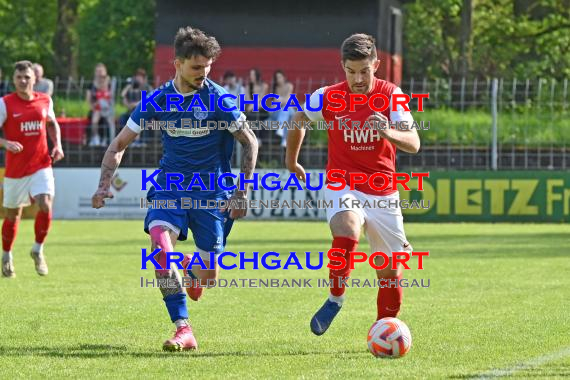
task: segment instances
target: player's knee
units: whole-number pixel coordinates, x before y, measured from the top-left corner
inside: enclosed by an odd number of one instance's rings
[[[331,233],[332,231],[333,236],[341,236],[350,238],[355,240],[359,240],[361,229],[361,222],[359,217],[356,213],[349,211],[336,214],[332,219],[330,223]]]
[[[19,214],[6,214],[5,219],[13,223],[19,223],[21,219],[21,213]]]
[[[7,209],[5,213],[5,219],[13,223],[17,223],[21,220],[22,212],[22,208],[17,208],[19,209]]]
[[[50,196],[48,195],[43,194],[36,197],[35,196],[35,201],[40,211],[47,213],[51,212],[52,206],[52,201]]]
[[[38,206],[41,211],[45,213],[50,213],[52,208],[51,201],[46,201],[38,203]]]
[[[383,269],[376,270],[378,280],[379,279],[386,278],[390,278],[398,276],[401,272],[401,264],[400,266],[399,264],[397,269],[392,269],[390,265],[389,266]]]

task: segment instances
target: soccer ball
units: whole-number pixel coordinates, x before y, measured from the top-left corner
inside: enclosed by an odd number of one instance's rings
[[[406,324],[402,321],[396,318],[387,317],[379,320],[374,323],[368,332],[367,342],[369,351],[376,357],[398,358],[402,357],[409,352],[412,343],[412,339],[410,331]]]

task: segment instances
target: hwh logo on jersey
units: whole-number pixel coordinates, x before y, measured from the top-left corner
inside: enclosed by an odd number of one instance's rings
[[[378,130],[370,129],[365,129],[361,130],[344,130],[344,141],[348,143],[367,143],[371,142],[380,141],[381,136]]]
[[[42,126],[42,122],[40,121],[28,121],[20,123],[21,132],[25,132],[36,131],[41,130]]]

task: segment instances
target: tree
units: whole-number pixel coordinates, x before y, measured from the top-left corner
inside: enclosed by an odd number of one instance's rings
[[[59,76],[64,77],[81,75],[90,76],[96,62],[101,61],[107,63],[113,75],[130,75],[139,66],[151,71],[154,51],[154,34],[155,0],[125,0],[121,1],[107,0],[59,0],[55,1],[33,0],[0,0],[0,66],[6,74],[11,73],[13,63],[24,58],[44,65],[46,76]]]
[[[473,0],[424,0],[405,4],[405,37],[404,68],[407,76],[424,77],[450,76],[455,77],[471,75],[479,77],[503,76],[567,78],[570,74],[570,0]]]
[[[77,21],[78,15],[79,0],[58,0],[58,11],[56,29],[53,40],[55,69],[55,75],[65,78],[70,76],[77,77],[77,49],[75,48],[77,44],[77,35],[75,31],[75,25]]]
[[[459,56],[460,63],[459,72],[460,76],[465,77],[469,74],[471,62],[471,41],[472,19],[472,0],[463,0],[463,5],[461,11],[461,32],[459,42],[460,58]]]
[[[0,44],[0,67],[4,69],[5,75],[13,71],[13,62],[24,59],[41,63],[45,66],[46,72],[50,72],[53,67],[52,63],[53,51],[51,42],[55,31],[56,15],[56,4],[50,1],[34,0],[22,0],[18,1],[0,0]]]
[[[106,64],[111,75],[130,76],[139,66],[151,73],[154,51],[155,0],[83,0],[80,9],[78,28],[79,44],[79,74],[88,77],[92,76],[94,67],[97,62],[102,62]]]
[[[460,28],[461,0],[424,0],[411,3],[405,5],[404,52],[404,68],[406,76],[426,76],[430,77],[453,76],[457,75],[459,54],[458,39]]]

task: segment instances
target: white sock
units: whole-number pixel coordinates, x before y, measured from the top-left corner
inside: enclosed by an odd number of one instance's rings
[[[36,252],[43,252],[43,243],[39,243],[35,242],[32,248],[33,251]]]
[[[7,257],[6,256],[10,257],[12,256],[12,252],[10,251],[3,251],[3,256]]]
[[[176,326],[176,328],[180,328],[186,326],[188,326],[188,323],[186,319],[179,319],[174,322]]]
[[[336,302],[339,306],[343,306],[342,305],[344,301],[345,297],[344,295],[339,296],[335,296],[331,294],[329,294],[329,300],[332,302]]]

